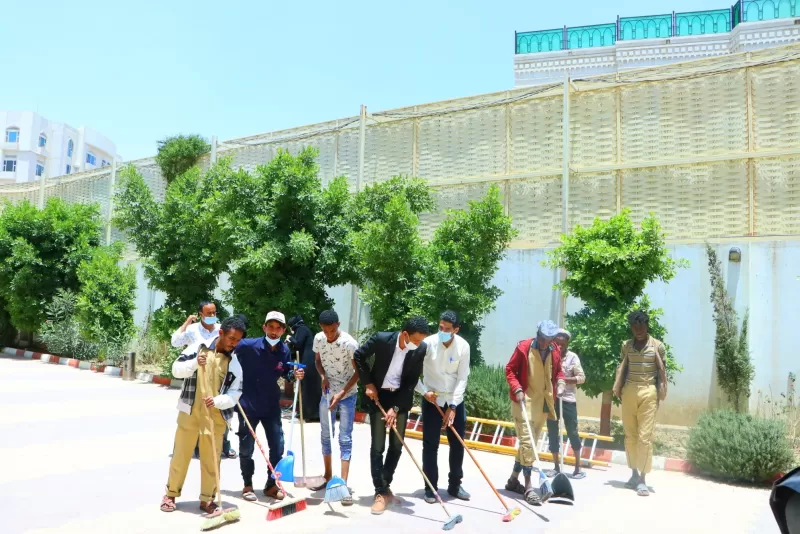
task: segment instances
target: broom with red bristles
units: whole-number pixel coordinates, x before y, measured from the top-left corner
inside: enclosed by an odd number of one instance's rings
[[[304,498],[286,498],[277,504],[272,505],[268,508],[267,521],[275,520],[307,509],[307,504]],[[269,460],[267,455],[262,446],[241,405],[237,402],[238,408],[254,440],[266,462],[269,469],[273,474],[279,489],[287,496],[289,495],[280,480],[280,473],[276,472]]]

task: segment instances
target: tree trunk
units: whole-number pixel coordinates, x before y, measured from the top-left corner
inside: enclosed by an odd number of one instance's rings
[[[611,436],[611,412],[613,396],[611,391],[607,392],[603,392],[600,419],[600,429],[599,434],[605,436]]]

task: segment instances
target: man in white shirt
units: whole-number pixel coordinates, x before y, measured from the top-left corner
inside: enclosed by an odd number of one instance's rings
[[[440,315],[439,332],[425,339],[427,351],[423,366],[423,377],[419,380],[416,390],[426,398],[422,403],[423,439],[423,470],[433,486],[438,489],[438,452],[442,425],[449,428],[447,435],[450,450],[449,459],[448,494],[462,500],[470,500],[470,495],[462,488],[464,448],[452,433],[454,427],[462,439],[465,435],[466,417],[464,402],[464,395],[470,370],[470,347],[467,341],[458,335],[460,325],[457,314],[452,311],[446,311]],[[426,484],[425,501],[431,504],[438,502]],[[444,422],[441,414],[436,405],[444,410]]]
[[[320,313],[319,322],[321,330],[313,339],[313,349],[315,353],[316,368],[321,379],[322,394],[319,406],[325,484],[311,489],[314,491],[323,490],[332,477],[332,447],[331,438],[334,433],[337,409],[339,413],[339,443],[341,458],[341,477],[346,483],[348,479],[352,448],[352,436],[356,407],[358,374],[353,357],[358,345],[357,341],[346,332],[340,330],[339,317],[335,310],[328,310]],[[353,502],[352,496],[347,496],[341,501],[343,506],[351,506]]]
[[[220,325],[217,321],[217,310],[214,302],[206,301],[202,301],[198,307],[198,313],[189,316],[181,327],[174,332],[171,338],[171,343],[174,348],[182,348],[189,346],[193,346],[205,342],[209,342],[214,338],[218,337]]]
[[[585,374],[582,368],[580,360],[576,353],[568,350],[571,335],[567,330],[559,329],[554,341],[560,347],[562,355],[562,367],[566,386],[560,399],[563,403],[563,415],[561,411],[561,402],[556,402],[555,409],[558,418],[563,417],[567,433],[575,459],[581,458],[581,442],[578,429],[578,418],[576,398],[577,386],[585,382]],[[550,449],[554,456],[555,469],[547,472],[548,476],[554,476],[560,471],[559,454],[561,439],[559,421],[547,420],[548,436],[551,443],[555,443]],[[570,478],[580,479],[585,478],[585,473],[581,471],[580,461],[576,461],[574,471]]]

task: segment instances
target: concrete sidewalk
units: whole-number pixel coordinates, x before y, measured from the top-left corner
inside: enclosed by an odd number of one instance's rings
[[[0,358],[0,452],[4,461],[0,470],[0,500],[6,513],[0,533],[121,533],[196,532],[202,523],[198,508],[199,462],[193,460],[176,513],[164,514],[158,508],[166,479],[175,426],[178,392],[159,385],[122,381],[118,378],[19,358]],[[645,499],[622,487],[629,473],[622,467],[589,470],[587,479],[573,482],[577,501],[574,506],[551,504],[533,508],[517,501],[523,512],[513,523],[501,523],[502,507],[467,456],[464,487],[474,495],[470,503],[446,499],[452,512],[463,514],[464,520],[453,532],[582,532],[639,533],[644,532],[778,532],[767,503],[768,491],[719,484],[680,473],[656,472],[648,478],[656,493]],[[392,487],[403,502],[380,516],[371,516],[372,488],[369,473],[369,427],[357,423],[354,433],[354,446],[350,485],[356,493],[356,504],[350,508],[322,503],[323,493],[291,488],[290,492],[308,499],[309,510],[266,524],[268,498],[251,504],[239,499],[242,484],[237,460],[222,461],[222,483],[224,502],[241,507],[242,521],[224,527],[221,532],[366,532],[371,531],[438,532],[446,516],[439,505],[428,505],[421,499],[423,481],[405,452]],[[509,475],[513,458],[476,451],[478,459],[495,484],[502,486]],[[308,475],[320,475],[322,467],[318,424],[305,425]],[[440,450],[440,478],[446,481],[448,448],[444,444]],[[257,456],[256,484],[263,485],[266,479],[265,463]],[[298,455],[296,475],[301,475],[299,428],[295,429],[294,451]],[[413,453],[420,458],[421,442],[408,440]],[[289,421],[284,422],[287,441]]]

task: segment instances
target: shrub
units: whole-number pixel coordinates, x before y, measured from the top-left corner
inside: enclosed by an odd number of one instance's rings
[[[76,294],[71,291],[59,290],[46,309],[48,320],[40,327],[40,338],[50,353],[64,357],[73,358],[81,360],[93,360],[100,359],[100,344],[85,341],[80,334],[79,324],[75,317],[77,298]]]
[[[779,420],[758,418],[750,415],[726,410],[704,413],[690,434],[687,450],[689,461],[699,470],[712,476],[728,480],[755,483],[760,483],[771,480],[774,476],[792,465],[794,454],[786,434],[785,424]]]
[[[468,416],[505,421],[511,420],[511,402],[504,366],[488,366],[483,365],[471,368],[465,399],[465,407]],[[507,428],[505,434],[513,436],[513,429]],[[484,424],[484,432],[494,430],[489,426]]]
[[[206,153],[210,150],[210,146],[200,135],[177,135],[158,142],[158,151],[155,159],[161,170],[163,176],[168,183],[194,166],[200,156]]]

